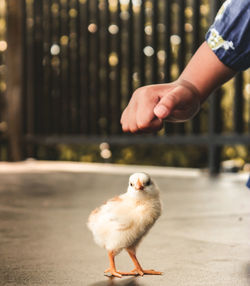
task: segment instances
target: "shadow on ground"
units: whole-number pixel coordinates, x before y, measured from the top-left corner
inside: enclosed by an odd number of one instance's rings
[[[246,264],[246,270],[245,271],[248,283],[249,286],[250,286],[250,262]]]
[[[123,279],[125,278],[119,279],[113,278],[109,278],[105,281],[98,282],[93,284],[88,285],[91,286],[143,286],[143,284],[139,283],[138,279],[140,279],[141,278],[137,278],[133,277],[134,278]]]

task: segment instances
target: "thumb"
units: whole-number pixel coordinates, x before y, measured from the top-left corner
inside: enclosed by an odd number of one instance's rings
[[[176,95],[176,90],[173,90],[161,98],[161,99],[156,106],[155,105],[154,112],[155,116],[159,118],[159,119],[163,119],[170,115],[171,113],[180,102],[180,97]]]

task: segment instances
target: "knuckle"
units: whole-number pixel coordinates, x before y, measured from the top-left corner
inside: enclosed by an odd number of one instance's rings
[[[177,102],[176,94],[173,92],[169,94],[164,96],[162,100],[162,103],[167,106],[174,106],[178,103]]]
[[[135,133],[138,132],[138,127],[136,126],[132,126],[134,127],[130,127],[130,131],[131,133]]]
[[[137,130],[135,129],[130,129],[130,133],[134,133],[133,134],[137,132]]]
[[[136,90],[134,93],[138,98],[145,98],[143,97],[148,96],[148,94],[150,94],[152,90],[152,87],[150,86],[144,86],[140,87],[137,89]]]
[[[138,98],[138,96],[139,98],[142,92],[141,91],[142,88],[139,88],[135,90],[132,95],[131,100],[134,100]]]
[[[124,132],[128,132],[129,130],[127,126],[126,125],[122,125],[122,129]]]
[[[138,129],[143,130],[141,129],[145,129],[149,127],[149,123],[146,121],[142,120],[138,120],[137,124],[138,128]]]

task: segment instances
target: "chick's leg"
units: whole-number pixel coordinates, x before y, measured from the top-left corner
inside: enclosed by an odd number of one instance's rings
[[[120,278],[123,276],[117,272],[115,265],[115,261],[114,259],[115,255],[113,251],[109,251],[108,254],[110,264],[110,268],[107,269],[103,272],[107,273],[108,272],[113,276]]]
[[[160,275],[163,273],[158,271],[152,270],[146,270],[142,269],[142,268],[136,256],[135,249],[128,248],[127,251],[133,262],[135,266],[135,269],[130,272],[135,273],[137,273],[142,276],[145,274],[152,275]]]

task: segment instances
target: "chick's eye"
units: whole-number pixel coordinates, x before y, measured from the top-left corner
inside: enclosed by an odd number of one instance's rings
[[[151,184],[151,180],[150,180],[146,182],[145,185],[148,186]]]
[[[130,182],[130,186],[133,186],[133,183]]]

